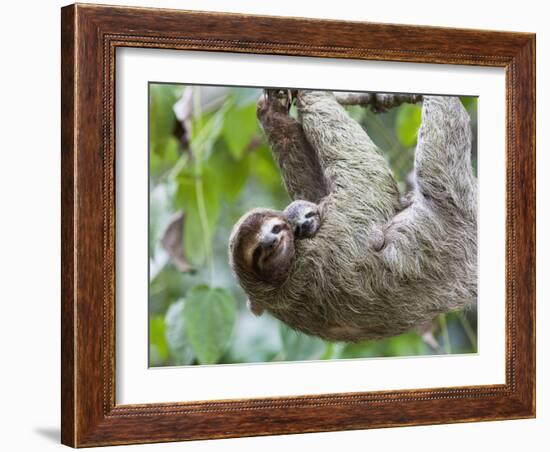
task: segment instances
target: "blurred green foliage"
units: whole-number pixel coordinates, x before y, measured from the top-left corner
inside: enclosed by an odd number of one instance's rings
[[[417,333],[412,332],[384,340],[353,344],[328,342],[296,332],[267,314],[257,318],[247,310],[245,294],[235,281],[228,264],[227,242],[233,224],[250,208],[263,206],[282,210],[290,201],[255,115],[255,104],[262,90],[257,89],[151,84],[149,88],[149,167],[150,172],[149,195],[149,366],[339,359],[422,355],[437,353],[428,347]],[[368,132],[384,152],[402,189],[406,190],[408,173],[412,170],[416,137],[421,118],[421,106],[405,104],[386,113],[376,114],[365,108],[349,107],[348,111]],[[444,353],[471,353],[477,350],[477,313],[451,313],[434,321],[434,334]],[[477,98],[464,98],[463,102],[471,115],[475,138],[477,123]],[[176,227],[169,240],[167,230],[170,223]],[[477,143],[474,137],[473,160],[475,169]],[[173,222],[183,211],[183,222]]]

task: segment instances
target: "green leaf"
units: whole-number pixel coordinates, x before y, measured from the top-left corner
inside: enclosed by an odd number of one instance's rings
[[[234,107],[229,110],[226,116],[223,130],[223,134],[231,153],[236,159],[240,159],[244,154],[253,137],[257,132],[256,107],[255,102],[241,107]]]
[[[227,101],[220,109],[211,114],[205,115],[193,121],[192,132],[192,136],[190,145],[195,159],[201,164],[208,159],[218,138],[222,132],[226,118],[226,112],[230,109],[231,103]]]
[[[163,151],[161,156],[156,152],[151,152],[149,156],[149,166],[152,185],[156,185],[161,177],[162,176],[173,168],[177,161],[180,157],[178,140],[174,136],[170,135],[163,139]]]
[[[231,154],[224,142],[220,142],[217,146],[208,162],[208,166],[216,176],[213,180],[217,183],[220,195],[230,202],[234,202],[240,194],[247,181],[250,169],[249,160],[248,158],[238,160]]]
[[[230,94],[233,98],[237,106],[243,106],[251,104],[256,105],[257,102],[263,90],[258,88],[235,87],[230,89]]]
[[[191,288],[198,284],[202,279],[198,273],[183,273],[178,270],[172,265],[165,265],[150,282],[149,289],[149,315],[154,316],[159,315],[164,317],[169,307],[177,300],[183,297],[187,292]]]
[[[200,174],[195,174],[191,172],[181,173],[178,177],[178,185],[175,202],[177,207],[184,209],[183,248],[186,256],[190,263],[196,266],[201,265],[211,244],[219,220],[220,208],[220,197],[219,186],[216,180],[216,173],[206,165]],[[201,202],[204,203],[204,213],[201,207]],[[203,214],[207,218],[202,218]]]
[[[401,144],[405,147],[411,147],[415,145],[417,136],[417,133],[421,123],[421,106],[410,104],[404,104],[399,107],[395,123],[396,133]]]
[[[414,332],[406,333],[388,339],[386,345],[383,355],[388,357],[397,356],[409,356],[429,354],[429,350],[418,334]]]
[[[168,356],[168,345],[165,336],[165,326],[164,319],[160,316],[150,317],[149,324],[149,365],[152,367],[163,365]]]
[[[461,96],[460,99],[464,107],[469,111],[473,110],[477,108],[477,97],[473,96]]]
[[[363,107],[358,105],[353,105],[351,106],[346,106],[345,109],[350,116],[355,120],[361,124],[364,120],[365,115],[367,110]]]
[[[349,359],[371,357],[380,356],[383,354],[384,346],[384,341],[383,340],[379,341],[370,341],[358,343],[346,343],[343,349],[340,354],[340,358],[345,359]]]
[[[283,346],[283,360],[293,361],[302,360],[314,360],[322,358],[326,350],[326,343],[321,339],[303,334],[292,329],[285,324],[281,323],[280,326],[280,333]]]
[[[272,191],[282,190],[283,184],[280,172],[267,145],[262,145],[256,149],[251,155],[250,153],[251,169],[259,183],[260,183],[266,188]]]
[[[149,119],[150,146],[151,152],[161,156],[167,151],[167,143],[172,134],[176,118],[172,108],[177,100],[178,95],[181,90],[179,87],[173,85],[157,84],[151,84],[149,91],[149,100],[150,104]]]
[[[166,340],[171,352],[173,359],[173,364],[178,365],[188,365],[193,363],[194,359],[194,354],[192,348],[187,339],[185,331],[184,306],[186,302],[183,299],[171,304],[165,316],[166,332]]]
[[[235,331],[229,348],[223,357],[224,362],[242,363],[263,362],[273,361],[281,349],[281,342],[278,327],[279,321],[273,317],[268,315],[263,315],[258,318],[247,310],[238,315]]]
[[[224,289],[214,289],[201,285],[192,289],[186,299],[184,310],[184,315],[186,326],[186,335],[200,364],[214,364],[222,357],[230,341],[236,316],[236,303],[231,293]]]

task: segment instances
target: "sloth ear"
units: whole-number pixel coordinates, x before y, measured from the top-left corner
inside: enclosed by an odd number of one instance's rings
[[[260,316],[263,314],[264,310],[259,304],[253,301],[249,298],[247,300],[247,306],[250,311],[256,316]]]

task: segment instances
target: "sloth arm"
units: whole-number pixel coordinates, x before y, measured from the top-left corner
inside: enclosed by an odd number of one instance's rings
[[[422,196],[426,199],[432,200],[436,208],[444,214],[450,214],[453,208],[470,219],[475,219],[477,212],[477,180],[473,174],[471,162],[471,135],[470,118],[458,97],[436,96],[424,96],[422,111],[422,123],[418,135],[418,142],[415,154],[415,164],[416,196]]]
[[[346,207],[358,207],[361,211],[363,221],[387,220],[394,215],[399,206],[399,191],[391,170],[388,164],[366,132],[345,110],[337,101],[333,93],[318,91],[299,91],[297,101],[299,115],[306,138],[315,150],[331,192],[335,195],[336,200],[341,199],[349,203]]]
[[[396,274],[423,278],[427,272],[442,275],[449,265],[457,265],[454,271],[469,271],[476,266],[477,182],[473,174],[471,164],[471,139],[470,118],[458,97],[424,96],[422,112],[422,121],[418,136],[418,142],[415,153],[415,186],[411,205],[393,218],[384,228],[384,238],[380,250],[390,268]],[[425,249],[432,250],[431,254],[418,252]],[[428,272],[425,266],[432,268]]]
[[[285,187],[291,199],[295,200],[299,199],[317,203],[328,194],[327,186],[317,155],[305,136],[301,125],[289,115],[287,107],[278,100],[269,99],[267,96],[263,96],[258,103],[257,115],[264,131],[282,175]]]

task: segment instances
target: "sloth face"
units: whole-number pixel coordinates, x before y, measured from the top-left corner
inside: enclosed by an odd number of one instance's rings
[[[283,213],[287,220],[293,228],[295,238],[298,239],[310,238],[314,236],[320,226],[321,221],[320,210],[318,205],[308,201],[298,200],[289,204]]]
[[[268,274],[274,270],[278,265],[284,265],[288,260],[290,250],[293,255],[293,242],[294,238],[289,224],[280,217],[266,218],[261,225],[248,251],[248,261],[251,267],[258,273],[264,275]]]
[[[286,219],[278,212],[263,209],[254,211],[246,216],[238,224],[232,235],[231,244],[231,251],[235,269],[238,275],[240,271],[252,274],[264,281],[273,284],[280,284],[286,279],[294,254],[294,236],[292,228]]]

